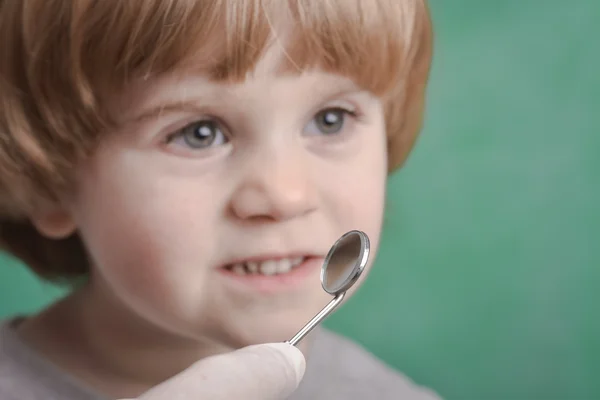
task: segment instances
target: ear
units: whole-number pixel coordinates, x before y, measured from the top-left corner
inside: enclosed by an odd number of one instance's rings
[[[39,232],[42,235],[52,239],[63,239],[73,234],[76,229],[76,226],[70,214],[63,208],[56,205],[43,207],[43,210],[38,210],[30,219],[32,223]]]

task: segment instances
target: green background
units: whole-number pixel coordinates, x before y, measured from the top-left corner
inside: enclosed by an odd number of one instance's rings
[[[419,383],[432,387],[447,399],[600,399],[600,312],[594,311],[600,301],[600,204],[600,95],[600,3],[596,0],[579,1],[539,0],[434,0],[431,4],[436,33],[435,59],[432,73],[425,130],[404,170],[390,178],[388,215],[376,267],[358,294],[325,324],[353,338]],[[36,280],[15,262],[7,257],[0,259],[0,317],[35,310],[62,292]]]

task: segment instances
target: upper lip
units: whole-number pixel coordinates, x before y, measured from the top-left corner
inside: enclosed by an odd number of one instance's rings
[[[325,257],[318,253],[303,251],[293,251],[295,252],[275,253],[266,253],[248,256],[232,258],[225,262],[220,263],[219,267],[224,267],[236,264],[251,262],[261,262],[269,260],[292,259],[300,257],[308,258],[312,258]]]

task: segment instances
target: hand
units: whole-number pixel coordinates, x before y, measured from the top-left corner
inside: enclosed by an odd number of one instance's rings
[[[221,400],[245,399],[250,400],[279,400],[286,399],[298,386],[305,372],[305,360],[301,351],[292,345],[285,343],[273,343],[250,346],[225,354],[205,358],[194,364],[179,374],[149,390],[137,400],[198,400],[202,399]]]

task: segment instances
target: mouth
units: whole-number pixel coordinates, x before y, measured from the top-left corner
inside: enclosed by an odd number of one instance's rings
[[[313,256],[304,256],[278,257],[247,260],[242,260],[227,264],[218,269],[220,273],[235,289],[250,292],[256,291],[267,294],[304,288],[307,281],[317,276],[324,259],[323,257]]]
[[[245,261],[227,265],[222,267],[227,271],[240,276],[249,275],[258,275],[269,276],[287,274],[302,264],[308,257],[306,256],[300,256],[298,257],[261,260],[257,261]]]

